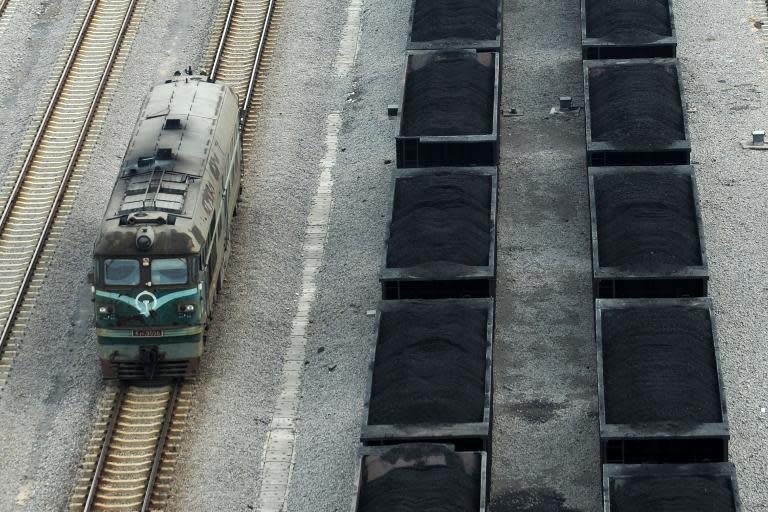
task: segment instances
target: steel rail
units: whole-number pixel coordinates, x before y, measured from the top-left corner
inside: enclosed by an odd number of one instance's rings
[[[264,52],[271,23],[272,16],[275,10],[276,0],[270,0],[268,6],[262,27],[256,53],[253,62],[246,95],[242,107],[243,112],[247,112],[247,108],[252,98],[258,76],[258,72]],[[234,12],[237,0],[231,0],[223,31],[214,57],[214,62],[208,76],[208,81],[214,82],[220,65],[226,41],[234,16]]]
[[[222,55],[227,36],[231,26],[237,1],[238,0],[230,0],[230,4],[225,22],[219,42],[211,69],[207,78],[208,83],[215,81],[216,74],[220,65]]]
[[[120,388],[115,401],[115,405],[109,420],[103,443],[100,450],[99,456],[90,485],[87,497],[83,510],[85,512],[90,512],[93,506],[101,474],[105,464],[114,430],[128,386],[124,384]]]
[[[0,215],[0,234],[4,230],[14,204],[18,198],[24,179],[28,172],[37,149],[47,128],[48,122],[56,106],[86,34],[100,0],[92,0],[74,44],[69,54],[63,70],[57,82],[55,89],[36,132],[29,150],[22,165],[21,170],[16,178],[12,189]]]
[[[170,428],[171,423],[173,419],[176,404],[181,387],[181,383],[176,381],[171,395],[169,398],[165,416],[163,422],[162,428],[158,439],[153,457],[153,461],[150,473],[147,482],[143,502],[140,512],[148,512],[150,509],[151,500],[157,475]]]
[[[271,19],[276,5],[276,0],[270,0],[261,33],[256,55],[253,63],[246,96],[242,106],[243,116],[243,122],[244,122],[253,93],[258,76],[258,72],[263,55],[271,23]]]
[[[0,16],[2,16],[10,0],[0,0]]]
[[[30,259],[0,335],[0,354],[3,351],[10,335],[11,330],[24,298],[27,289],[31,281],[38,261],[42,253],[64,196],[71,176],[76,166],[78,157],[87,137],[91,124],[98,108],[100,98],[107,84],[111,70],[115,62],[136,7],[138,0],[131,0],[126,11],[126,15],[117,36],[88,112],[74,148],[56,193],[53,203],[44,223],[43,229]],[[6,218],[6,210],[4,209],[2,223],[0,229],[1,234]],[[50,104],[47,113],[48,118],[53,109]],[[80,41],[83,34],[83,28],[77,39]],[[99,0],[94,0],[91,5],[95,6]],[[11,197],[5,206],[8,207],[11,203]],[[21,181],[17,179],[17,186]],[[29,155],[27,159],[31,162]]]

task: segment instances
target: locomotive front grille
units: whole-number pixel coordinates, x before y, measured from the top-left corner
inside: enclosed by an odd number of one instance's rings
[[[189,377],[193,377],[196,372],[197,364],[191,364],[195,362],[187,360],[185,361],[159,361],[155,363],[151,375],[147,375],[147,367],[142,361],[127,361],[123,362],[113,361],[109,362],[108,365],[113,376],[120,380],[174,379]]]

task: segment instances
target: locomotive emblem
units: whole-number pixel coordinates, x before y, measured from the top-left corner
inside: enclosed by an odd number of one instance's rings
[[[139,312],[141,314],[146,317],[150,316],[150,311],[157,309],[158,301],[156,296],[150,292],[145,290],[137,295],[134,301],[134,306]],[[152,300],[141,300],[141,297],[147,297]]]
[[[156,295],[146,290],[139,293],[136,297],[132,297],[116,293],[99,290],[95,291],[97,296],[119,301],[131,306],[135,308],[142,316],[149,317],[152,311],[156,311],[171,301],[185,297],[197,295],[197,288],[191,288],[174,292],[164,295],[158,299]]]

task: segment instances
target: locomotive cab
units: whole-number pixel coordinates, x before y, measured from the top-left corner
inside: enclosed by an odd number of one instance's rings
[[[123,373],[132,373],[139,377],[153,378],[160,368],[167,376],[191,374],[196,370],[202,350],[204,323],[203,283],[199,279],[199,256],[190,255],[126,257],[121,254],[95,258],[93,272],[96,325],[101,347],[100,356],[104,377],[118,377],[117,367],[122,366]],[[122,361],[132,361],[130,369]]]

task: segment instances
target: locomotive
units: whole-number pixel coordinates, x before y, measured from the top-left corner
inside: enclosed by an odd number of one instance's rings
[[[104,378],[135,379],[192,377],[197,371],[215,298],[222,285],[224,267],[230,252],[230,229],[241,187],[242,158],[241,115],[237,94],[227,85],[208,82],[202,77],[183,76],[177,72],[174,78],[152,88],[144,102],[115,183],[94,248],[91,276],[99,357]]]

